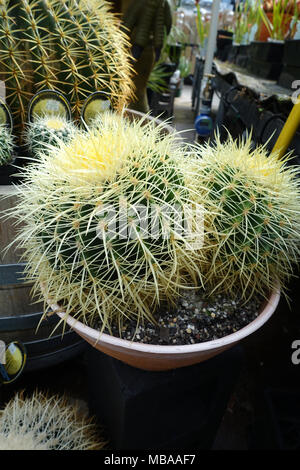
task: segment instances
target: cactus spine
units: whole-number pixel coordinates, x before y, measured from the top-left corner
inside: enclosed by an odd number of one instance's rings
[[[58,0],[0,0],[0,46],[1,50],[0,75],[5,82],[7,103],[12,110],[17,129],[23,129],[29,100],[37,92],[43,89],[50,89],[61,91],[71,103],[74,116],[78,119],[82,102],[92,91],[101,90],[109,92],[114,109],[121,109],[132,95],[131,72],[129,61],[126,54],[128,46],[126,35],[119,30],[117,20],[109,10],[108,3],[104,0],[100,0],[96,3],[88,0],[69,0],[65,3]]]
[[[47,152],[47,148],[51,148],[55,145],[60,145],[61,142],[68,143],[76,133],[76,127],[70,122],[60,117],[46,116],[36,120],[32,123],[28,124],[25,133],[24,140],[29,151],[34,156],[36,156],[42,152]]]
[[[51,396],[37,391],[29,397],[25,397],[23,393],[19,393],[7,403],[5,407],[0,413],[0,450],[99,450],[103,448],[106,443],[100,439],[98,430],[92,420],[83,415],[81,416],[77,407],[70,404],[65,397],[55,396]]]
[[[240,289],[245,299],[249,299],[253,294],[261,294],[266,297],[279,279],[282,289],[293,272],[293,264],[299,260],[300,248],[300,213],[299,209],[300,195],[299,179],[296,178],[297,168],[288,165],[288,158],[279,161],[276,154],[267,155],[267,149],[261,146],[251,151],[251,138],[244,142],[237,142],[230,138],[223,144],[217,139],[215,146],[206,145],[197,149],[199,171],[201,186],[207,188],[207,197],[216,207],[218,212],[214,219],[215,233],[211,238],[211,248],[206,281],[211,291],[233,293]]]
[[[40,292],[40,283],[44,284],[45,297],[55,302],[62,302],[66,311],[90,325],[99,320],[102,327],[109,327],[113,323],[121,325],[128,318],[136,319],[137,323],[146,317],[153,321],[153,312],[162,299],[173,302],[181,287],[196,285],[202,277],[198,267],[201,253],[195,249],[193,243],[197,236],[195,217],[203,214],[202,205],[193,201],[192,177],[186,169],[185,152],[174,134],[162,136],[163,128],[152,123],[131,122],[126,118],[104,113],[97,125],[86,133],[79,134],[68,144],[52,151],[50,155],[42,155],[40,160],[26,169],[25,185],[20,186],[20,202],[18,206],[18,216],[27,226],[20,233],[19,242],[26,250],[29,277],[36,282],[36,291]],[[183,224],[187,208],[199,209],[187,214],[191,221],[188,226]]]
[[[11,162],[13,156],[14,140],[10,130],[8,129],[6,125],[1,124],[0,127],[0,168],[2,165],[6,165]]]

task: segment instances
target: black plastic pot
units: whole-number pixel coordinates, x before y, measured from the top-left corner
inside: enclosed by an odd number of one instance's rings
[[[0,186],[7,185],[16,184],[20,183],[22,179],[20,173],[20,169],[28,164],[30,157],[28,153],[23,147],[17,147],[15,154],[12,160],[8,165],[4,165],[0,166]]]
[[[247,70],[252,73],[260,77],[272,80],[277,80],[281,72],[282,68],[282,64],[284,48],[284,43],[253,41],[249,47],[249,58],[247,66]]]
[[[283,62],[286,65],[293,67],[300,67],[300,40],[286,40],[284,45]],[[300,78],[298,75],[298,79]]]
[[[227,60],[231,63],[235,63],[235,61],[239,51],[239,45],[232,45],[229,50]]]
[[[91,347],[87,351],[87,363],[89,398],[89,409],[108,429],[113,448],[117,450],[135,449],[194,449],[207,450],[212,448],[220,424],[244,361],[243,349],[238,345],[205,362],[168,371],[146,371],[132,367]]]
[[[217,45],[216,43],[217,48],[216,55],[217,58],[222,61],[226,61],[228,57],[228,54],[231,48],[232,44],[232,39],[233,33],[230,32],[225,30],[218,30],[217,41]]]
[[[249,46],[249,57],[254,60],[265,61],[273,63],[282,63],[283,59],[284,47],[284,43],[270,42],[257,41],[253,41]]]
[[[240,45],[238,49],[238,52],[235,59],[235,64],[241,67],[246,68],[248,61],[248,57],[249,45]]]
[[[277,80],[281,72],[282,68],[282,64],[266,62],[253,60],[254,59],[249,59],[247,66],[247,70],[251,73],[262,78],[268,79],[271,80]]]
[[[279,85],[290,89],[294,81],[300,79],[300,40],[285,40],[283,59],[283,66],[278,82]]]

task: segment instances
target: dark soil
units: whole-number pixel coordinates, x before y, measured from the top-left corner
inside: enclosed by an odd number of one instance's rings
[[[237,297],[235,299],[221,295],[217,295],[208,299],[203,292],[193,291],[184,292],[179,300],[175,308],[171,309],[163,306],[155,314],[156,325],[146,321],[144,323],[137,326],[135,321],[129,322],[122,329],[121,334],[117,326],[112,328],[112,334],[117,337],[128,340],[151,344],[166,345],[182,345],[191,344],[213,340],[232,334],[245,326],[255,319],[258,315],[259,308],[263,300],[262,298],[255,298],[246,303]]]

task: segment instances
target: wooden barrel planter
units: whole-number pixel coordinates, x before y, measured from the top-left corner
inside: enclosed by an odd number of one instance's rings
[[[27,351],[27,361],[24,371],[32,371],[55,365],[70,359],[83,352],[87,344],[75,332],[68,328],[62,333],[62,328],[58,329],[51,335],[57,323],[57,315],[46,318],[37,329],[45,306],[40,303],[35,303],[30,294],[31,286],[25,285],[22,279],[22,272],[25,265],[19,261],[21,252],[12,247],[4,255],[3,250],[15,238],[16,230],[11,220],[1,220],[0,221],[0,339],[7,344],[13,341],[22,341]],[[17,201],[13,185],[0,185],[0,199],[4,195],[10,197],[0,200],[0,215],[6,208],[13,207]]]

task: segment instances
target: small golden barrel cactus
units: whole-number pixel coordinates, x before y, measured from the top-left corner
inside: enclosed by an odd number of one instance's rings
[[[23,392],[15,394],[17,395],[7,403],[4,409],[0,411],[0,450],[101,450],[106,444],[100,436],[99,431],[91,419],[85,416],[80,414],[78,407],[70,404],[65,397],[53,396],[36,391],[32,396],[26,397]]]
[[[0,168],[2,165],[6,165],[12,161],[13,155],[14,143],[14,139],[11,132],[7,126],[3,124],[0,124]]]
[[[215,145],[197,146],[199,183],[202,189],[206,187],[206,194],[209,201],[216,207],[217,213],[214,218],[215,234],[210,237],[211,250],[207,270],[206,284],[212,292],[226,292],[234,295],[239,289],[246,300],[254,294],[261,294],[266,297],[279,281],[283,290],[293,271],[293,265],[299,261],[300,249],[300,190],[298,173],[299,169],[290,165],[288,159],[279,160],[277,154],[268,155],[265,147],[251,148],[251,139],[239,142],[229,138],[224,144],[217,139]]]
[[[58,146],[61,141],[68,143],[74,136],[77,130],[74,124],[60,117],[52,116],[45,116],[35,120],[31,123],[27,124],[24,135],[24,141],[30,153],[35,156],[42,152],[47,152],[47,149],[50,149],[57,144]]]
[[[66,1],[56,0],[0,0],[0,79],[5,82],[6,94],[6,101],[12,112],[16,127],[15,133],[22,131],[27,118],[27,109],[30,98],[41,90],[50,89],[62,92],[70,102],[75,119],[79,118],[82,104],[88,95],[98,89],[109,93],[114,109],[120,109],[125,105],[132,94],[131,71],[128,55],[128,47],[127,36],[120,30],[117,18],[111,13],[109,3],[105,0],[70,0]]]
[[[19,187],[20,194],[19,203],[16,209],[19,219],[25,224],[20,233],[18,240],[25,249],[29,278],[35,281],[37,293],[43,285],[45,297],[52,302],[61,302],[66,311],[91,326],[96,319],[103,328],[132,319],[137,322],[146,317],[153,320],[153,312],[162,299],[173,302],[181,287],[191,287],[201,281],[201,274],[199,270],[201,251],[196,249],[202,240],[203,228],[200,222],[196,225],[196,219],[203,219],[202,203],[194,202],[193,175],[186,163],[184,147],[174,133],[163,135],[164,125],[157,125],[151,121],[130,121],[125,117],[103,112],[98,124],[86,132],[78,133],[75,139],[48,154],[41,155],[39,161],[25,169],[24,179],[25,184]]]

